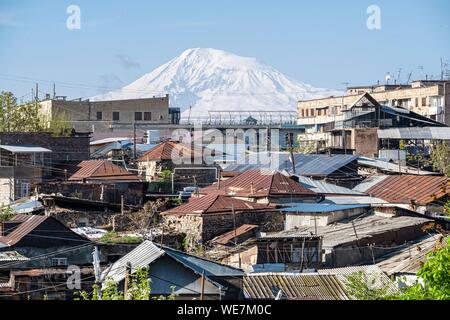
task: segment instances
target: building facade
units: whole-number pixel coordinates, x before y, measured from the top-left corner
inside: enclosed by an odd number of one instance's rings
[[[41,109],[40,111],[42,119],[49,122],[53,120],[60,121],[68,121],[71,127],[78,132],[86,132],[105,131],[117,129],[133,129],[135,124],[142,128],[146,125],[157,124],[166,124],[177,123],[179,120],[179,109],[173,109],[169,108],[169,95],[162,97],[158,97],[138,99],[103,101],[77,100],[66,100],[65,97],[56,99],[48,99],[41,102]]]

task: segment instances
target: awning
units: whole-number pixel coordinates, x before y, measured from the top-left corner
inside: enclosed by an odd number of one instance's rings
[[[44,148],[36,146],[22,146],[4,145],[0,145],[0,149],[3,149],[8,151],[12,153],[45,153],[52,152],[51,150]]]

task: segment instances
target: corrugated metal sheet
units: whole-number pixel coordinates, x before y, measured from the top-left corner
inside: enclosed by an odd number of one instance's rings
[[[259,274],[249,274],[244,277],[244,294],[247,299],[274,299],[281,290],[282,298],[292,300],[348,300],[343,284],[333,275],[305,274],[271,273]]]
[[[367,190],[381,182],[389,176],[385,175],[376,175],[365,179],[365,180],[353,188],[355,191],[367,193]]]
[[[147,267],[161,256],[166,254],[170,256],[180,263],[189,268],[198,274],[205,273],[205,276],[242,276],[244,271],[224,265],[202,258],[187,254],[183,252],[166,247],[161,247],[154,244],[153,242],[146,240],[137,247],[117,261],[108,268],[102,272],[102,279],[110,278],[113,280],[118,282],[124,279],[127,263],[130,262],[132,267],[132,273],[139,267]]]
[[[299,175],[308,176],[325,177],[336,172],[342,175],[346,174],[342,171],[348,167],[352,162],[356,162],[358,156],[348,155],[333,155],[331,156],[319,154],[294,154],[294,159],[296,171],[295,173]],[[248,158],[247,164],[232,164],[225,167],[223,171],[242,172],[258,168],[265,167],[258,159],[267,153],[261,154],[250,154]],[[271,153],[270,156],[274,157],[272,162],[269,164],[271,165],[270,169],[285,170],[292,174],[292,166],[289,153]]]
[[[14,153],[45,153],[52,152],[51,150],[44,148],[36,146],[22,146],[4,145],[0,145],[0,148],[8,151]]]
[[[389,172],[398,173],[399,171],[399,165],[397,164],[382,160],[363,157],[358,157],[358,165],[376,168],[380,170],[385,172]],[[415,168],[410,167],[400,166],[400,171],[405,174],[422,175],[436,175],[436,173],[422,170],[418,170]]]
[[[114,164],[110,161],[104,160],[88,160],[80,162],[77,166],[80,168],[67,180],[74,181],[80,181],[84,179],[109,180],[113,180],[140,181],[139,177],[131,173],[124,168]]]
[[[231,213],[233,205],[235,212],[245,212],[274,210],[273,206],[237,199],[230,197],[217,194],[211,194],[198,198],[192,197],[189,202],[164,212],[161,214],[203,214],[226,213]]]
[[[373,206],[376,205],[384,204],[388,203],[384,200],[375,197],[365,196],[327,196],[323,202],[324,203],[344,204],[364,204]]]
[[[294,213],[323,213],[337,211],[368,207],[370,206],[367,204],[343,204],[321,203],[298,203],[292,207],[284,208],[280,209],[281,212]]]
[[[378,137],[381,139],[403,139],[434,140],[450,140],[450,128],[446,127],[413,127],[411,128],[404,128],[382,129],[378,129]]]
[[[169,255],[192,270],[198,274],[202,274],[203,271],[206,276],[221,276],[242,277],[245,273],[240,269],[236,268],[222,264],[200,257],[195,256],[167,247],[161,248]]]
[[[246,197],[259,197],[278,196],[282,195],[287,196],[314,196],[316,193],[304,187],[300,184],[278,171],[269,171],[256,169],[244,172],[237,176],[221,182],[219,189],[217,183],[200,190],[201,193],[206,194],[213,192],[221,192],[225,194]]]
[[[256,229],[258,228],[258,225],[245,224],[240,226],[234,230],[230,231],[219,236],[210,241],[213,243],[224,245],[226,245],[232,242],[232,240],[247,233],[252,232]]]
[[[145,241],[114,263],[107,269],[102,272],[102,279],[110,278],[116,282],[119,282],[125,278],[126,266],[128,262],[131,263],[132,268],[132,272],[136,271],[140,267],[147,267],[154,261],[166,253],[163,250],[151,242],[149,241]]]
[[[296,177],[298,178],[300,183],[305,187],[317,193],[328,195],[364,195],[364,193],[354,190],[339,186],[320,180],[316,180],[311,178],[297,175]]]
[[[425,205],[448,195],[449,181],[447,177],[439,176],[426,176],[396,175],[394,176],[388,176],[380,182],[367,189],[367,193],[371,195],[382,199],[391,203],[411,204],[412,201],[419,205]]]
[[[377,266],[389,275],[402,274],[408,273],[409,274],[416,274],[427,260],[427,255],[435,249],[437,243],[442,243],[443,237],[440,233],[435,235],[429,235],[410,245],[401,249],[383,256],[378,259]]]
[[[130,141],[132,140],[130,138],[122,137],[110,137],[112,138],[108,138],[97,140],[90,142],[90,145],[93,146],[97,145],[108,144],[113,142]]]
[[[32,215],[25,221],[20,224],[15,230],[10,233],[5,237],[0,237],[0,241],[10,246],[12,246],[19,242],[20,240],[34,230],[38,226],[47,219],[51,217],[48,216]]]

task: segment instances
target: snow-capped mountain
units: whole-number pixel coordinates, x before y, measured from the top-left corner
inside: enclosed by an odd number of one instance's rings
[[[249,111],[249,115],[254,111],[295,111],[298,99],[338,95],[337,91],[319,88],[295,80],[286,76],[274,68],[258,61],[254,58],[244,57],[216,49],[206,48],[187,49],[179,56],[166,63],[121,89],[93,97],[92,100],[114,100],[151,97],[168,93],[170,97],[170,106],[181,108],[182,118],[186,119],[190,115],[191,119],[208,118],[210,111]],[[212,117],[217,117],[217,114],[211,113]]]

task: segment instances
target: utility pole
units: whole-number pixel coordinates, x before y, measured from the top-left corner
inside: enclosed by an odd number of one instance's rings
[[[124,197],[125,196],[121,195],[121,214],[125,213],[124,212]]]
[[[56,85],[54,82],[53,87],[53,99],[55,99],[56,95]]]
[[[295,167],[295,161],[293,151],[293,144],[292,139],[291,132],[288,132],[288,141],[290,152],[290,159],[291,161],[293,174],[297,173],[296,172]]]
[[[128,300],[128,295],[129,283],[129,279],[131,272],[131,263],[127,261],[125,273],[124,290],[124,300]]]
[[[236,217],[235,213],[234,204],[232,204],[231,207],[233,217],[234,233],[234,243],[235,249],[237,246],[237,234],[236,221]],[[239,264],[239,268],[241,268],[241,257],[239,252],[238,256]]]
[[[204,289],[205,273],[203,269],[201,280],[201,295],[200,299],[203,300],[204,300]]]
[[[100,262],[99,251],[97,246],[94,246],[93,257],[93,264],[95,275],[95,283],[97,284],[99,288],[98,293],[98,299],[101,299],[101,273]]]
[[[133,127],[133,156],[135,163],[137,158],[136,145],[136,122],[134,122]]]
[[[38,91],[39,91],[38,87],[38,83],[36,83],[35,96],[35,101],[38,102],[39,100],[39,95]]]

